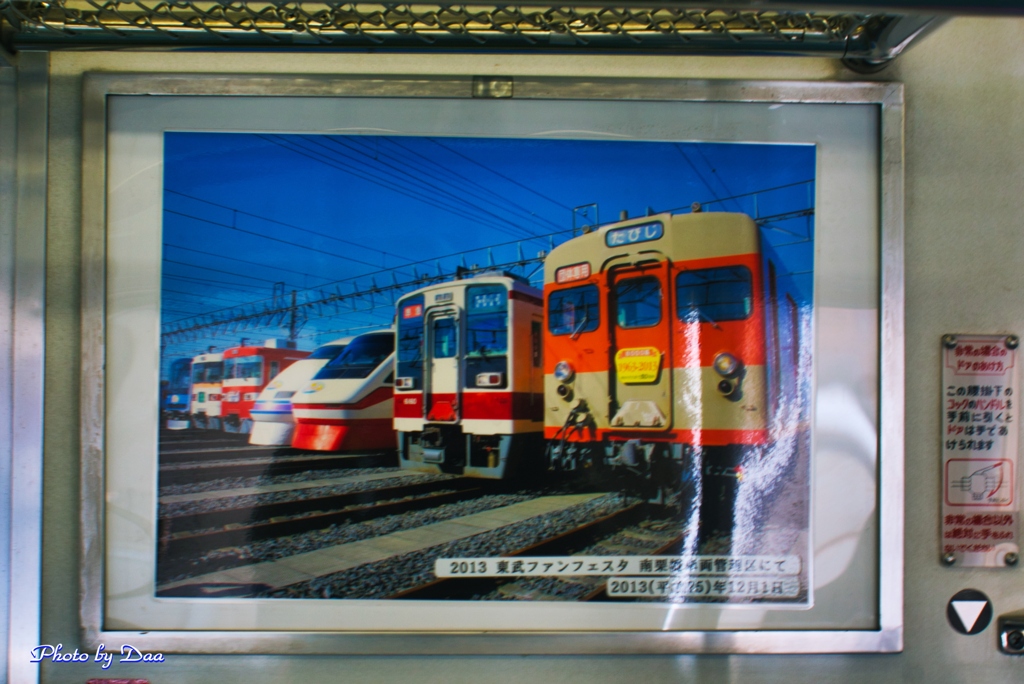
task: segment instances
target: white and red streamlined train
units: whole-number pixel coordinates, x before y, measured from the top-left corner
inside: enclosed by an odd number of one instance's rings
[[[259,395],[250,413],[253,423],[252,432],[249,439],[250,444],[267,446],[290,445],[294,431],[295,423],[292,408],[292,399],[296,393],[307,387],[315,375],[326,364],[341,354],[353,338],[347,337],[329,342],[317,348],[306,358],[295,362],[275,376]]]
[[[522,278],[503,273],[485,273],[469,278],[428,286],[404,296],[396,304],[397,351],[394,426],[397,431],[400,463],[403,468],[497,479],[514,476],[515,472],[542,466],[543,371],[541,363],[542,310],[541,293]]]
[[[342,353],[326,363],[292,399],[292,410],[296,423],[292,443],[294,448],[329,451],[374,451],[394,449],[396,441],[392,418],[395,335],[390,329],[361,334],[353,338]]]
[[[221,422],[225,432],[251,433],[253,422],[250,412],[260,394],[272,378],[294,363],[307,357],[310,352],[297,350],[284,345],[278,340],[267,340],[264,346],[248,345],[244,344],[226,349],[223,353],[223,378],[222,383]]]

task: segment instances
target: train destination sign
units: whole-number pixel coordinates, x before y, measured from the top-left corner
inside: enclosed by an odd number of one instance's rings
[[[621,247],[636,243],[651,241],[659,239],[664,235],[664,227],[660,221],[610,230],[605,235],[605,242],[607,247]]]
[[[579,280],[583,280],[589,278],[591,273],[591,268],[589,262],[584,262],[573,264],[559,268],[556,272],[555,278],[556,282],[561,283],[573,282]]]
[[[972,567],[1003,567],[1017,562],[1019,551],[1019,493],[1016,488],[1018,476],[1018,379],[1017,356],[1018,338],[1013,335],[945,335],[942,340],[942,468],[943,488],[942,511],[942,553],[945,564]]]

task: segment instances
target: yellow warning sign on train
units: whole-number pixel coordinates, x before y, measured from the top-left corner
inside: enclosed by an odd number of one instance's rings
[[[641,347],[639,348],[626,348],[618,350],[615,355],[616,374],[620,382],[627,384],[636,384],[653,383],[657,381],[662,358],[662,353],[654,347]]]

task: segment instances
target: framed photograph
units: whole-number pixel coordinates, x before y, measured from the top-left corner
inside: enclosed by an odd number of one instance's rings
[[[90,646],[125,636],[141,651],[321,653],[746,653],[895,651],[902,649],[902,89],[893,84],[644,81],[458,77],[343,77],[90,74],[85,83],[84,173],[82,619]]]

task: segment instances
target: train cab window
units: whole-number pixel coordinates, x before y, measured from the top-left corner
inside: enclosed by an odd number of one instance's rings
[[[662,294],[661,285],[657,278],[648,276],[620,280],[615,285],[615,300],[617,324],[621,328],[636,328],[653,326],[661,322],[661,308]]]
[[[548,330],[553,335],[575,335],[596,330],[600,326],[599,295],[597,286],[593,284],[553,291],[549,296],[548,311]]]
[[[466,326],[467,344],[466,353],[468,357],[477,357],[507,353],[508,343],[508,295],[506,289],[499,285],[486,285],[467,287],[466,298],[467,322]]]
[[[192,381],[194,384],[207,383],[217,383],[221,382],[223,373],[223,362],[202,362],[193,364],[192,369]]]
[[[311,360],[316,359],[322,360],[325,359],[329,360],[337,357],[345,349],[345,345],[328,344],[317,348],[307,358]]]
[[[452,358],[456,356],[457,352],[457,333],[456,318],[449,316],[434,318],[433,325],[433,358]]]
[[[240,379],[250,381],[256,384],[262,384],[263,366],[263,356],[246,356],[232,358],[224,360],[224,379]]]
[[[271,361],[270,364],[269,378],[272,379],[278,375],[280,371],[280,361]]]
[[[313,379],[359,379],[367,377],[394,352],[395,338],[391,332],[361,335],[351,342],[342,354],[326,364],[316,375]]]
[[[398,307],[398,315],[397,326],[398,330],[397,351],[397,377],[402,378],[412,378],[415,387],[419,387],[423,370],[423,348],[424,328],[423,317],[424,299],[423,295],[417,295],[401,301]]]
[[[483,386],[489,389],[502,389],[507,387],[508,355],[509,292],[503,285],[489,284],[468,286],[466,290],[466,358],[465,387],[472,388]],[[481,375],[487,375],[487,380],[481,380]]]
[[[752,313],[752,278],[750,270],[743,265],[680,272],[676,278],[677,314],[683,322],[707,322],[712,323],[731,320],[739,320],[747,318]]]

